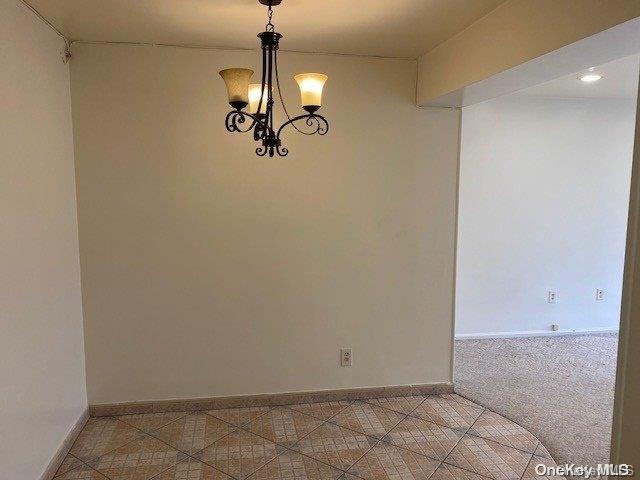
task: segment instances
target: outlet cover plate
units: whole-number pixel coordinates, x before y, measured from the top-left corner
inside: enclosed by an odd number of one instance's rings
[[[340,360],[341,366],[345,367],[352,366],[353,359],[352,358],[352,349],[350,348],[342,348],[340,351],[341,358]]]

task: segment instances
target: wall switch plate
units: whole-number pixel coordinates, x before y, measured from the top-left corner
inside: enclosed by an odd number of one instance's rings
[[[340,350],[341,358],[341,366],[345,367],[350,366],[352,366],[352,349],[350,348],[343,348]]]
[[[602,289],[597,289],[596,292],[596,301],[604,301],[605,297],[605,291]]]
[[[555,291],[549,291],[548,294],[548,300],[547,300],[549,304],[553,304],[557,303],[557,292]]]

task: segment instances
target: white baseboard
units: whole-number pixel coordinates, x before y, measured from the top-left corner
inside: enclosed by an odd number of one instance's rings
[[[62,442],[59,448],[50,461],[40,478],[40,480],[52,480],[58,469],[66,457],[75,441],[89,419],[89,410],[86,408],[71,428],[69,432]]]
[[[400,397],[418,395],[434,395],[454,392],[454,387],[452,383],[409,384],[390,386],[368,387],[266,394],[225,396],[221,397],[195,398],[133,402],[114,404],[96,404],[88,406],[91,417],[116,416],[130,414],[138,414],[180,411],[194,411],[227,408],[265,406],[276,406],[300,403],[351,400],[359,400],[382,397]]]
[[[455,335],[455,340],[478,339],[518,338],[523,337],[542,337],[580,335],[596,334],[613,333],[618,333],[618,329],[613,329],[604,328],[600,329],[585,329],[563,330],[554,331],[546,330],[538,330],[514,332],[496,332],[482,333],[460,334]]]

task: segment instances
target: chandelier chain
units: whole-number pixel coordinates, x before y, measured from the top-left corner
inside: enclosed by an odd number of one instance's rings
[[[274,32],[275,31],[275,27],[273,23],[272,24],[273,10],[271,4],[269,4],[268,9],[268,22],[266,26],[266,31],[270,32]]]

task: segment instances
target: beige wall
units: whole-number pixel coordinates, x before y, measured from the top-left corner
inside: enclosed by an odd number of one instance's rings
[[[414,107],[416,62],[340,56],[282,54],[281,65],[284,95],[295,112],[299,98],[291,75],[296,71],[323,71],[329,74],[324,111],[333,128],[327,137],[306,137],[289,130],[284,141],[291,152],[288,158],[257,158],[249,136],[226,133],[222,122],[228,107],[218,69],[236,64],[257,67],[258,53],[169,48],[76,44],[71,68],[77,165],[78,201],[89,400],[95,403],[450,381],[455,202],[458,140],[458,112],[445,110],[427,111]],[[339,368],[339,348],[353,347],[354,367]]]
[[[442,96],[458,90],[592,35],[631,19],[640,16],[640,1],[633,0],[509,0],[469,27],[424,55],[419,60],[418,73],[417,104],[424,105]],[[510,91],[518,90],[517,86]],[[513,77],[510,82],[515,83]]]
[[[73,425],[86,407],[80,280],[68,66],[61,62],[64,42],[17,0],[0,0],[0,97],[2,104],[0,111],[0,224],[0,429],[0,479],[38,479]]]

